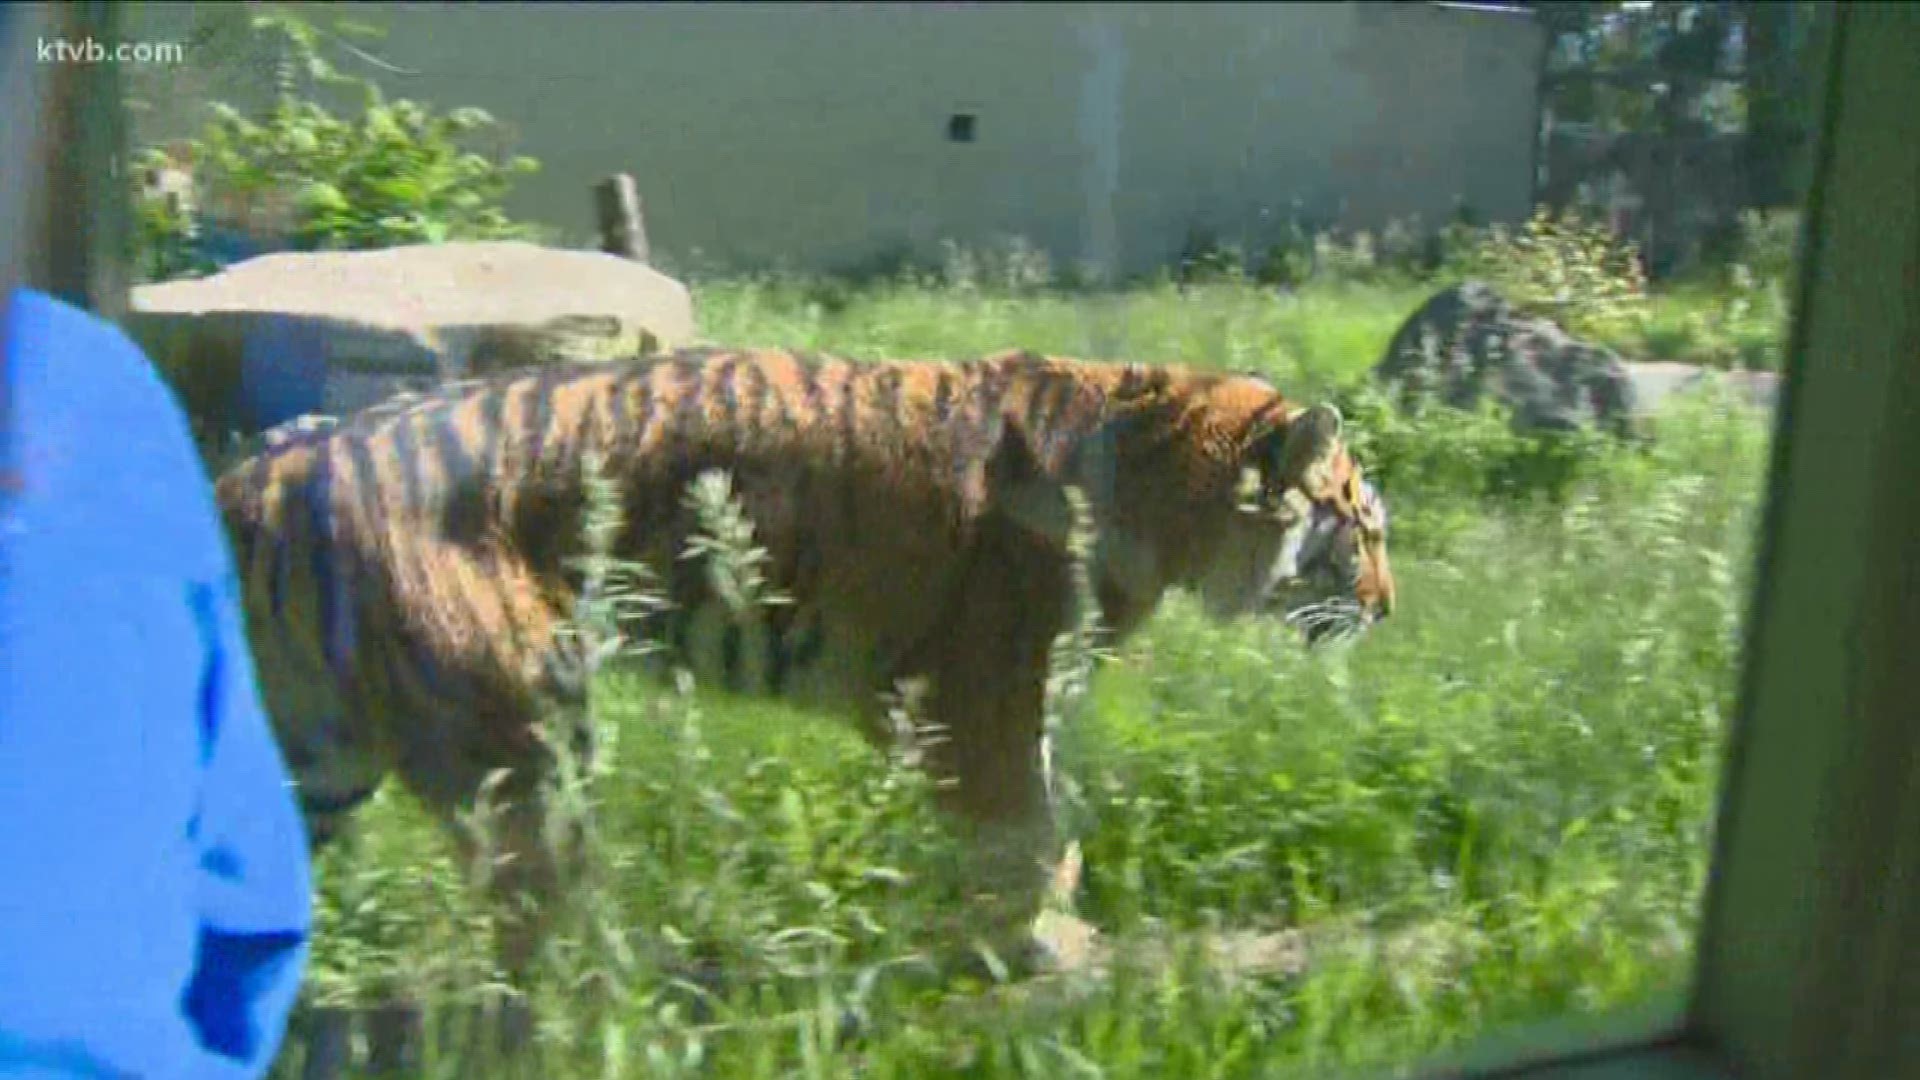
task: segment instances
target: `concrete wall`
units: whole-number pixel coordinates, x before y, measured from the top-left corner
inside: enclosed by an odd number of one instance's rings
[[[585,242],[592,233],[590,183],[619,169],[638,177],[655,253],[731,265],[845,266],[901,249],[934,255],[943,236],[971,243],[1024,234],[1063,260],[1089,259],[1130,271],[1172,258],[1193,228],[1257,241],[1296,212],[1371,226],[1397,216],[1444,217],[1459,198],[1495,220],[1523,217],[1530,202],[1540,31],[1526,16],[1415,3],[1177,5],[942,3],[867,5],[783,4],[355,5],[351,15],[389,29],[371,51],[414,75],[374,71],[341,56],[342,67],[376,75],[392,95],[488,109],[518,133],[518,148],[544,164],[516,195],[511,209]],[[195,15],[187,6],[153,5],[134,14],[130,31],[148,39],[182,37]],[[161,135],[180,133],[186,102],[158,102],[145,130]],[[948,141],[950,115],[977,116],[975,142]]]

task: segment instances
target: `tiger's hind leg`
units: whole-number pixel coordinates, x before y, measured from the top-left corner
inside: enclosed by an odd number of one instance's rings
[[[591,767],[593,750],[585,690],[588,677],[572,667],[572,657],[563,649],[541,658],[530,710],[515,722],[525,730],[544,723],[546,736],[517,756],[516,763],[491,771],[478,796],[446,819],[464,862],[481,874],[496,912],[495,933],[496,963],[512,993],[493,997],[483,1005],[471,1031],[480,1047],[515,1054],[531,1049],[535,1016],[527,995],[543,972],[546,948],[574,909],[586,838],[584,813],[561,790],[568,780]]]
[[[568,910],[571,888],[581,867],[586,824],[557,788],[566,781],[548,743],[529,748],[525,758],[510,765],[502,763],[479,781],[473,797],[458,805],[438,807],[465,864],[478,875],[497,910],[496,947],[498,967],[515,988],[526,989],[537,975],[544,947]],[[573,716],[547,716],[549,725],[573,727]],[[569,751],[583,757],[577,740]]]
[[[561,609],[522,561],[500,552],[476,553],[450,546],[430,551],[432,573],[408,582],[416,635],[393,653],[416,657],[407,717],[388,726],[397,748],[397,772],[408,789],[441,820],[494,903],[496,961],[509,986],[523,993],[532,987],[545,945],[566,909],[568,888],[581,851],[581,824],[553,794],[562,751],[584,767],[592,753],[586,705],[593,658],[580,658],[558,634]],[[523,1043],[531,1021],[523,999],[508,1004],[503,1042]]]

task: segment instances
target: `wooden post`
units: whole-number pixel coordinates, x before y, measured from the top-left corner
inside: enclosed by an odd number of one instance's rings
[[[635,181],[629,173],[618,173],[600,182],[594,189],[599,231],[601,239],[601,250],[645,264],[649,262],[650,253],[641,212],[641,204]]]

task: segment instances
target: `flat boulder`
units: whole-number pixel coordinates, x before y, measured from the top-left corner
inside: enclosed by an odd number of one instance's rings
[[[1626,434],[1638,412],[1634,383],[1626,363],[1608,348],[1577,339],[1550,320],[1525,315],[1487,284],[1469,280],[1434,294],[1399,327],[1372,376],[1403,399],[1427,395],[1455,408],[1473,409],[1489,395],[1510,409],[1515,427],[1521,430],[1600,428]]]
[[[691,343],[696,333],[691,297],[685,285],[641,263],[600,252],[556,249],[520,242],[458,242],[364,251],[277,253],[251,258],[210,276],[135,287],[126,327],[172,382],[189,412],[201,421],[256,432],[305,414],[346,415],[405,390],[427,389],[441,381],[552,361],[608,359],[654,352]]]
[[[1733,400],[1770,413],[1777,405],[1780,379],[1777,373],[1768,371],[1720,371],[1690,364],[1668,361],[1647,361],[1628,364],[1634,384],[1638,411],[1643,415],[1651,415],[1664,403],[1676,397],[1698,392],[1710,386],[1725,388]]]

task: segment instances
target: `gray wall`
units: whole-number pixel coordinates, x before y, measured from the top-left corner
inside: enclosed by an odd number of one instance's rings
[[[696,5],[358,4],[349,14],[389,29],[371,51],[416,75],[380,73],[342,57],[341,66],[377,76],[390,93],[448,106],[479,105],[512,124],[519,147],[545,166],[518,191],[511,209],[584,243],[592,232],[590,183],[619,169],[638,177],[655,252],[682,263],[698,252],[709,264],[839,267],[903,248],[931,256],[945,236],[971,244],[1023,234],[1065,261],[1087,259],[1131,271],[1168,261],[1194,228],[1258,242],[1297,211],[1368,227],[1405,215],[1442,219],[1459,198],[1493,220],[1524,217],[1531,194],[1536,70],[1544,36],[1527,16],[1416,3],[1176,5],[941,3],[870,5],[781,3]],[[182,38],[195,15],[187,6],[151,5],[134,16],[130,30],[148,38]],[[144,119],[148,133],[177,134],[195,93],[181,93]],[[976,142],[949,143],[946,122],[957,111],[978,115]],[[179,80],[219,81],[205,69]]]

